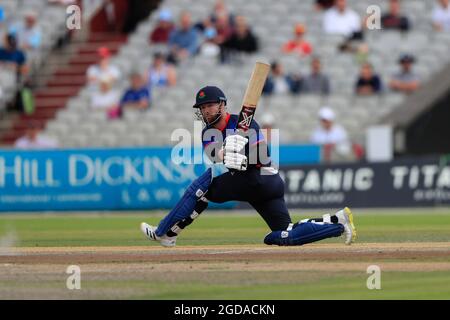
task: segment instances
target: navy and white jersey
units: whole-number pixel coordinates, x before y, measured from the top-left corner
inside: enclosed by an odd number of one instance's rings
[[[248,131],[245,135],[249,140],[245,149],[245,153],[249,161],[249,167],[254,166],[258,168],[263,167],[270,166],[270,155],[264,135],[256,121],[252,120]],[[226,113],[226,125],[222,128],[215,128],[211,126],[205,127],[202,132],[202,141],[203,147],[207,155],[212,161],[217,162],[221,161],[216,156],[216,150],[220,149],[227,135],[234,134],[236,133],[236,127],[238,119],[238,115]],[[218,134],[222,135],[220,141]]]

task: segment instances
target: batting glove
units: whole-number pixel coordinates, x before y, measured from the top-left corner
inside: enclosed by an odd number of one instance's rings
[[[244,137],[240,135],[230,135],[225,138],[224,145],[224,152],[225,154],[230,153],[240,153],[245,147],[245,146],[248,142],[248,138]]]
[[[239,153],[232,152],[228,152],[224,154],[224,165],[229,169],[234,169],[239,171],[243,171],[247,170],[247,156],[244,155]]]

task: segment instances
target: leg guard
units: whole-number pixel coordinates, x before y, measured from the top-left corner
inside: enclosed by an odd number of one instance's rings
[[[166,234],[167,236],[172,237],[177,236],[188,226],[207,208],[208,204],[208,200],[204,197],[202,197],[202,198],[198,200],[195,206],[194,210],[190,215],[190,216],[180,221],[179,221],[172,226]]]
[[[332,237],[339,237],[344,231],[344,226],[341,224],[320,224],[308,222],[296,224],[291,230],[281,231],[274,231],[268,234],[264,239],[264,243],[269,245],[290,246],[301,245],[321,240]]]
[[[166,234],[169,229],[178,222],[186,218],[190,217],[196,205],[198,200],[205,194],[209,187],[211,183],[212,179],[212,172],[210,167],[207,171],[194,181],[190,185],[185,192],[183,196],[176,205],[165,218],[161,220],[156,231],[156,235],[160,237]]]

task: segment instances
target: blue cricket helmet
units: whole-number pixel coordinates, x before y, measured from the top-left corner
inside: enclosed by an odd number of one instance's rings
[[[201,88],[196,95],[196,102],[193,106],[193,108],[197,108],[201,105],[206,103],[219,102],[224,102],[226,106],[227,101],[226,97],[222,90],[215,86],[207,86],[202,88]]]

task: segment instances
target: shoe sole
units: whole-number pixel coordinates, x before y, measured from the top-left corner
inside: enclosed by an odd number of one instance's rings
[[[357,234],[356,229],[354,223],[353,215],[351,211],[348,207],[345,207],[344,209],[347,215],[352,231],[352,239],[351,243],[353,243],[356,239]]]

